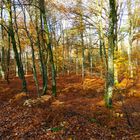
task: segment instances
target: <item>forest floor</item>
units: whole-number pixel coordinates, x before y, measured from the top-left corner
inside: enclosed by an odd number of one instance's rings
[[[115,91],[113,99],[113,109],[107,109],[104,105],[103,97],[104,95],[104,82],[101,78],[93,76],[94,77],[87,77],[82,81],[81,77],[73,75],[69,76],[60,76],[60,78],[57,78],[57,89],[58,95],[55,99],[51,97],[51,79],[49,82],[48,93],[49,94],[37,99],[36,91],[33,78],[29,75],[30,76],[26,76],[28,87],[29,92],[27,98],[26,94],[21,92],[21,81],[17,78],[12,79],[9,85],[4,81],[0,81],[0,140],[114,140],[140,140],[140,79],[137,79],[135,85],[132,85],[131,80],[124,79]]]

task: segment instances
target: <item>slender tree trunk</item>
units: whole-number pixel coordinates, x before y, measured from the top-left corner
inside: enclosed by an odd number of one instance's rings
[[[128,46],[128,51],[127,49],[128,53],[128,69],[130,77],[131,78],[133,78],[133,72],[132,59],[132,45],[131,40]]]
[[[10,83],[9,79],[9,75],[10,61],[10,52],[11,44],[10,35],[8,33],[8,45],[7,58],[7,67],[6,76],[6,80],[8,84]]]
[[[76,50],[76,75],[78,75],[79,71],[79,62],[78,51],[78,47]]]
[[[14,16],[15,29],[15,33],[17,38],[18,45],[17,45],[19,49],[19,56],[21,63],[22,61],[22,56],[21,43],[19,36],[18,27],[17,21],[17,17],[16,13],[18,13],[16,11],[15,0],[13,0]]]
[[[133,78],[133,71],[132,56],[132,46],[133,32],[133,22],[132,13],[132,9],[131,11],[132,7],[131,0],[127,0],[128,15],[129,25],[129,40],[128,51],[127,49],[128,53],[128,69],[130,77],[131,78]]]
[[[65,51],[64,42],[63,44],[63,53],[61,54],[63,54],[62,58],[63,56],[62,67],[62,74],[64,77],[65,71]]]
[[[37,91],[38,97],[40,97],[39,88],[38,80],[37,75],[36,67],[35,60],[34,45],[34,43],[31,35],[29,31],[28,30],[26,17],[25,12],[25,10],[22,5],[21,5],[24,17],[24,24],[26,33],[29,39],[32,52],[32,63],[33,67],[32,65],[33,69],[33,75],[36,87]]]
[[[93,76],[93,58],[91,53],[90,56],[90,75]]]
[[[0,40],[2,48],[1,49],[1,56],[0,69],[0,76],[1,76],[4,81],[5,79],[5,66],[6,68],[5,63],[5,55],[4,42],[4,37],[3,30],[4,32],[3,27],[1,24],[1,42]],[[1,10],[0,8],[0,15],[2,20],[3,18],[3,4],[1,1],[1,8],[0,6]]]
[[[48,80],[47,73],[47,65],[46,67],[47,60],[46,62],[45,57],[47,58],[45,45],[44,40],[43,29],[43,25],[42,12],[41,8],[38,10],[36,7],[35,10],[35,26],[36,30],[37,42],[36,42],[37,44],[39,55],[40,69],[43,83],[42,87],[42,91],[41,95],[46,95],[47,89],[47,83],[48,85],[47,80]],[[37,5],[37,2],[38,4],[38,6],[40,6],[40,2],[38,3],[39,2],[35,1],[35,5]],[[39,26],[40,28],[41,26],[41,34],[40,31]],[[39,20],[40,18],[40,22],[39,24]],[[31,18],[31,15],[30,16]]]
[[[62,39],[63,43],[63,49],[62,56],[63,54],[62,59],[63,57],[62,66],[62,74],[64,77],[65,71],[65,35],[63,30],[63,37],[62,35],[63,39],[62,37],[63,41]]]
[[[47,19],[45,7],[45,1],[44,0],[40,0],[40,6],[42,14],[42,16],[44,23],[44,29],[46,34],[47,42],[46,43],[48,48],[49,54],[49,58],[51,66],[52,72],[52,95],[55,96],[56,96],[56,72],[54,63],[53,56],[52,48],[50,35],[47,23]]]
[[[110,11],[109,18],[109,28],[108,43],[109,47],[108,45],[108,66],[106,86],[106,92],[105,99],[107,107],[112,107],[112,97],[113,93],[114,79],[114,54],[115,42],[114,38],[115,34],[114,29],[115,31],[115,25],[117,21],[116,20],[117,15],[116,10],[116,0],[109,0]]]
[[[13,23],[12,19],[13,19],[12,15],[11,0],[7,0],[7,4],[9,5],[8,9],[9,17],[10,18],[9,21],[9,33],[11,37],[12,46],[13,46],[14,55],[18,69],[19,77],[22,81],[22,90],[25,92],[27,92],[26,81],[24,74],[23,65],[21,61],[20,60],[18,52],[17,47],[15,36],[14,30],[13,27]]]
[[[53,96],[56,96],[56,74],[55,67],[53,59],[53,53],[51,48],[51,44],[48,44],[49,52],[50,56],[50,60],[52,72],[52,92]]]
[[[106,63],[108,63],[106,50],[105,45],[105,41],[104,37],[102,23],[101,18],[101,14],[100,12],[99,26],[99,32],[100,46],[100,55],[101,59],[104,64],[106,72],[107,72],[108,66],[108,64]]]
[[[81,39],[82,53],[82,79],[84,79],[85,75],[85,51],[84,44],[83,31],[81,31]]]
[[[5,79],[5,66],[6,68],[5,63],[5,51],[4,47],[2,47],[1,58],[1,71],[0,69],[1,73],[1,76],[4,81]]]
[[[99,18],[98,16],[99,20],[98,23],[99,21],[99,28],[98,26],[99,30],[98,28],[100,43],[99,41],[100,45],[99,43],[100,49],[100,54],[101,60],[104,66],[105,70],[105,77],[107,78],[108,63],[107,54],[106,50],[105,37],[103,29],[102,13],[103,11],[103,1],[95,1],[97,2],[97,6],[99,11]],[[101,71],[101,77],[102,75],[102,69]]]
[[[29,64],[28,63],[28,52],[25,52],[25,74],[28,75],[28,68]]]
[[[89,63],[90,67],[89,71],[91,76],[93,76],[93,57],[92,44],[92,38],[90,34],[92,33],[90,31],[89,33]],[[90,26],[89,29],[91,30]]]
[[[41,36],[41,41],[42,49],[39,45],[38,47],[40,47],[41,52],[42,53],[38,55],[41,55],[42,54],[41,58],[42,56],[42,60],[41,60],[43,63],[42,62],[43,66],[43,70],[42,68],[43,72],[42,70],[43,82],[43,91],[42,95],[45,95],[47,91],[48,82],[47,84],[48,80],[48,70],[47,61],[45,61],[45,57],[47,53],[47,57],[48,59],[48,52],[47,52],[48,50],[44,48],[46,47],[45,44],[43,32],[44,31],[43,26],[42,11],[40,11],[40,15],[41,25],[41,31],[42,29]],[[38,41],[40,41],[39,39]]]

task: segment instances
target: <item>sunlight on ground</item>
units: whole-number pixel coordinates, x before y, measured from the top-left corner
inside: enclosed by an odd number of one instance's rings
[[[53,102],[52,105],[57,107],[58,106],[63,105],[65,103],[58,100],[57,100]]]
[[[43,103],[50,103],[52,99],[52,96],[48,95],[45,95],[40,98],[34,99],[29,99],[25,100],[25,101],[23,105],[25,106],[32,107],[30,106],[41,105]]]
[[[15,96],[14,98],[15,100],[19,100],[23,98],[23,97],[27,97],[27,94],[23,92],[21,93],[20,93],[16,95]]]
[[[100,101],[95,104],[98,106],[105,106],[105,101],[103,100]]]
[[[103,86],[104,84],[103,80],[99,79],[85,79],[83,83],[83,88],[84,90],[93,89],[93,87],[96,87],[96,89],[99,88],[97,89],[102,88],[105,86]]]
[[[118,84],[116,84],[116,87],[121,88],[125,88],[129,87],[133,85],[133,80],[131,79],[124,79]]]

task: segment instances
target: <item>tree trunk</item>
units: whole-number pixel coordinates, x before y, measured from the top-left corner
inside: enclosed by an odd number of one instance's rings
[[[84,43],[83,32],[81,32],[81,39],[82,53],[82,79],[84,79],[85,75],[85,56],[84,51],[85,53]]]
[[[27,92],[26,82],[24,74],[23,66],[21,61],[20,60],[17,48],[16,40],[15,39],[15,35],[13,27],[12,15],[11,0],[7,0],[7,2],[9,6],[8,12],[9,14],[9,19],[10,17],[9,22],[9,33],[11,37],[12,46],[13,46],[14,55],[16,62],[17,68],[18,66],[18,71],[19,77],[22,81],[22,90],[25,92]]]
[[[0,69],[0,75],[4,81],[5,79],[5,55],[4,42],[4,36],[3,31],[3,27],[1,24],[1,41],[0,42],[2,47],[1,50],[1,56]],[[2,4],[4,3],[1,3],[1,8],[0,6],[1,10],[0,8],[1,12],[0,10],[1,14],[0,12],[1,18],[2,20],[3,18],[3,5]]]
[[[39,96],[40,98],[39,87],[37,75],[36,67],[35,62],[35,58],[34,47],[34,43],[31,35],[29,31],[28,32],[27,24],[25,23],[27,23],[26,19],[25,10],[22,5],[21,5],[24,17],[24,24],[26,33],[29,39],[32,52],[32,63],[33,67],[32,65],[33,69],[33,75],[36,87],[37,91],[38,98]]]
[[[11,44],[10,35],[8,33],[8,45],[7,58],[7,65],[6,78],[8,85],[10,83],[9,79],[9,75],[10,61],[10,54]]]
[[[48,85],[47,80],[48,80],[47,75],[47,68],[44,58],[44,51],[45,45],[43,39],[43,37],[42,32],[40,37],[40,33],[39,26],[39,22],[38,20],[40,16],[40,22],[41,20],[40,26],[42,31],[43,29],[42,25],[43,26],[42,16],[42,12],[40,7],[39,12],[37,8],[35,10],[36,16],[35,14],[35,18],[36,24],[35,22],[36,26],[35,24],[36,28],[37,44],[38,49],[39,53],[40,69],[43,83],[42,87],[42,91],[41,95],[45,95],[47,91],[47,83]],[[36,4],[37,6],[37,1]]]
[[[116,0],[109,0],[110,11],[109,18],[109,28],[108,43],[109,47],[108,45],[108,67],[106,83],[106,92],[105,99],[107,107],[112,107],[112,97],[113,93],[114,79],[114,54],[115,42],[114,38],[115,34],[114,29],[115,31],[115,25],[117,21],[116,20],[117,15],[116,10]]]
[[[128,69],[130,77],[131,78],[133,78],[133,72],[132,57],[132,46],[133,32],[133,23],[132,12],[131,8],[132,10],[132,5],[131,0],[127,0],[127,5],[128,13],[129,27],[129,32],[128,30],[129,34],[129,43],[127,53],[128,51]]]
[[[56,73],[53,57],[52,47],[51,44],[51,40],[48,27],[47,23],[47,19],[45,7],[45,1],[44,0],[40,0],[40,6],[42,14],[42,16],[44,23],[44,28],[46,35],[47,42],[46,43],[48,48],[49,54],[49,58],[51,66],[52,72],[52,95],[55,96],[56,96]]]

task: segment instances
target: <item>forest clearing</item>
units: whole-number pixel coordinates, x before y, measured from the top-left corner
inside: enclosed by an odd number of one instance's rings
[[[67,1],[63,0],[0,0],[0,140],[140,140],[140,47],[140,0],[71,0]]]

